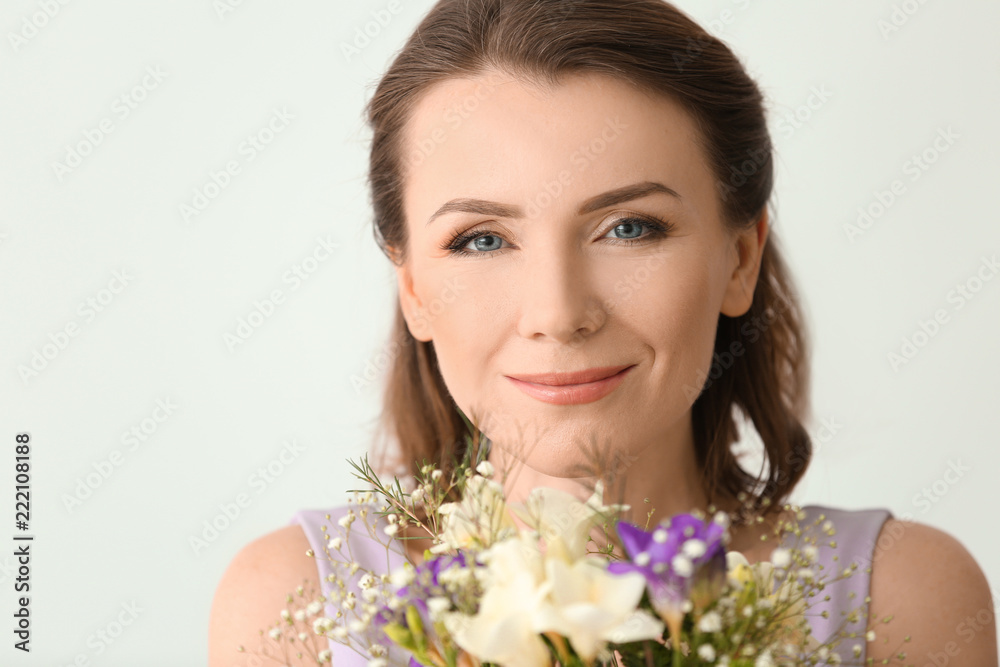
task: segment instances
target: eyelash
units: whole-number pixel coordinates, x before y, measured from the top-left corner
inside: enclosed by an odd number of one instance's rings
[[[644,216],[630,215],[618,219],[609,232],[624,224],[639,224],[648,228],[650,233],[641,237],[630,239],[607,239],[621,245],[633,245],[661,238],[670,234],[674,228],[672,224],[656,216]],[[464,247],[474,240],[485,236],[495,236],[502,239],[502,237],[488,229],[479,229],[479,230],[463,232],[453,236],[450,240],[441,246],[441,250],[447,250],[451,254],[457,256],[480,256],[491,257],[500,254],[503,250],[483,251],[473,251],[465,250]]]

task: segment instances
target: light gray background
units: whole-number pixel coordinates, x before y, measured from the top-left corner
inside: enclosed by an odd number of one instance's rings
[[[243,544],[286,523],[296,509],[340,504],[354,481],[343,460],[364,454],[380,409],[378,383],[353,384],[384,350],[395,287],[390,267],[372,241],[365,178],[368,134],[360,112],[381,72],[432,2],[408,2],[384,27],[370,21],[390,2],[242,2],[223,13],[209,0],[69,2],[16,49],[12,40],[46,3],[18,0],[0,9],[0,311],[3,320],[0,347],[0,494],[6,523],[0,541],[13,545],[13,435],[24,430],[32,434],[33,651],[28,658],[3,641],[0,664],[67,665],[82,654],[94,665],[204,664],[210,601],[223,569]],[[975,278],[984,259],[1000,254],[996,207],[1000,4],[984,0],[803,2],[788,0],[698,0],[680,6],[734,46],[769,97],[778,161],[775,233],[784,244],[814,331],[815,459],[794,500],[852,508],[883,507],[951,532],[976,556],[996,591],[1000,585],[1000,542],[996,533],[997,403],[1000,279],[991,280],[959,308],[952,289]],[[203,212],[186,223],[178,209],[232,159],[241,169]],[[276,288],[286,298],[245,343],[230,351],[223,338]],[[893,370],[887,357],[941,308],[949,318],[908,363]],[[844,228],[898,178],[906,189],[862,235],[849,239]],[[251,501],[218,537],[196,553],[188,541],[241,493]],[[108,117],[114,126],[77,168],[59,178],[53,165]],[[80,329],[37,376],[22,379],[18,369],[74,322]],[[239,147],[267,125],[277,108],[295,116],[251,162]],[[122,458],[91,495],[70,510],[64,500],[117,449]],[[320,237],[338,246],[297,289],[282,277],[315,251]],[[916,181],[907,163],[950,127],[956,138]],[[0,610],[8,620],[14,604],[11,546],[0,548]],[[177,406],[134,450],[121,435],[153,417],[159,399]],[[110,646],[94,639],[133,601],[142,611]],[[141,85],[149,67],[165,73],[128,115],[114,101]],[[367,24],[373,38],[351,59],[342,50]],[[117,294],[106,291],[116,270],[132,277]],[[89,298],[106,300],[92,320],[79,306]],[[281,473],[264,482],[254,472],[270,463]],[[291,439],[302,451],[273,464]],[[896,6],[898,30],[883,34]],[[798,129],[782,118],[799,110]],[[930,488],[934,503],[917,496]]]

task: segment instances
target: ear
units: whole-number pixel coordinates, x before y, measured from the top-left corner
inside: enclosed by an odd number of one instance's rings
[[[411,335],[416,339],[428,343],[432,338],[428,320],[424,314],[423,304],[414,291],[412,277],[408,263],[402,263],[395,266],[400,304],[401,309]]]
[[[731,317],[737,317],[744,314],[750,309],[759,273],[761,261],[769,230],[769,220],[766,205],[756,224],[736,234],[733,241],[734,268],[727,285],[720,312]]]

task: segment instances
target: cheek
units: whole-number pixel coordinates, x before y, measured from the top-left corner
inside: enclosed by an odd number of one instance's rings
[[[485,280],[481,273],[453,271],[430,277],[421,290],[422,312],[435,340],[446,341],[457,349],[475,349],[479,340],[483,341],[486,334],[498,331],[499,323],[505,316],[500,305],[510,302],[509,295],[505,294],[495,280]]]
[[[502,323],[508,321],[500,305],[510,300],[495,287],[495,281],[485,282],[482,276],[471,272],[451,272],[427,276],[419,290],[422,306],[421,317],[430,331],[440,371],[449,391],[463,410],[468,414],[467,401],[478,398],[479,388],[487,380],[486,372],[503,333],[508,327]]]
[[[629,278],[615,284],[617,299],[612,314],[621,325],[632,329],[634,334],[653,351],[653,375],[671,386],[695,383],[697,377],[710,362],[713,349],[721,299],[717,282],[701,260],[686,261],[665,256],[654,258],[629,274]]]

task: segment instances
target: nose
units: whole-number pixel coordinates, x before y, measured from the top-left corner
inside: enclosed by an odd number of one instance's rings
[[[556,249],[548,247],[544,251],[529,259],[520,277],[520,314],[518,328],[521,336],[532,340],[547,340],[569,346],[580,346],[603,326],[607,318],[607,312],[586,262],[579,252],[568,248]]]

